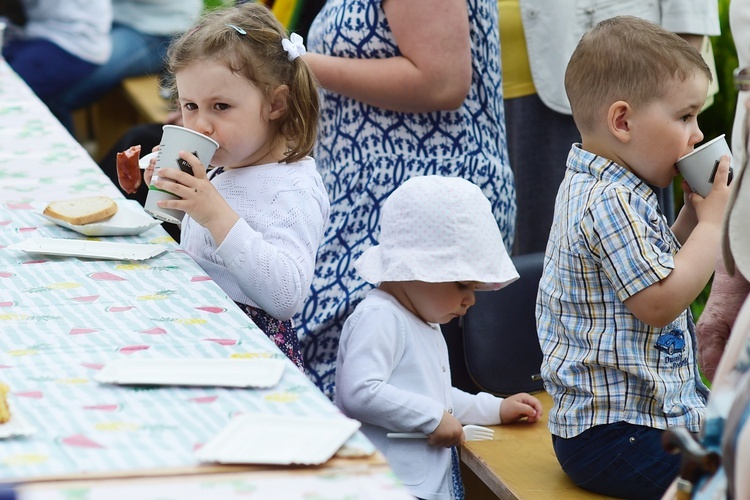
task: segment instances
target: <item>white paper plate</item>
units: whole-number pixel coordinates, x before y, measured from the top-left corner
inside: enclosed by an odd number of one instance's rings
[[[28,423],[18,412],[14,410],[13,405],[9,402],[11,417],[9,421],[3,424],[0,424],[0,439],[9,438],[19,436],[29,436],[35,432],[35,428]]]
[[[135,235],[140,234],[162,223],[162,221],[157,220],[148,215],[138,203],[134,201],[136,206],[123,200],[116,201],[118,208],[118,212],[108,219],[98,222],[82,225],[76,225],[48,216],[41,212],[40,215],[60,226],[88,236],[114,236]]]
[[[284,361],[279,359],[207,359],[203,358],[187,359],[127,359],[123,358],[108,362],[95,376],[96,380],[103,383],[122,384],[237,387],[248,387],[267,388],[278,384],[284,369]]]
[[[203,462],[216,462],[226,464],[301,464],[308,465],[325,463],[361,426],[358,421],[337,415],[325,418],[263,414],[243,414],[233,418],[228,425],[209,441],[196,451],[196,457]]]
[[[160,254],[167,250],[167,246],[160,244],[139,244],[108,242],[84,240],[38,237],[25,240],[9,246],[8,248],[24,251],[28,253],[37,254],[118,260],[144,260]]]

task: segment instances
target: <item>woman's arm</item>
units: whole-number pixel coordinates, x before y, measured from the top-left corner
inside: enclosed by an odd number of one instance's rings
[[[459,108],[469,92],[472,74],[470,32],[466,0],[385,0],[382,5],[401,55],[383,59],[354,59],[310,53],[303,56],[322,86],[329,90],[374,106],[401,112],[426,112]]]
[[[740,309],[750,292],[750,283],[737,269],[734,276],[728,275],[722,259],[718,260],[709,298],[696,326],[696,333],[698,340],[698,353],[699,365],[704,374],[709,380],[713,380],[718,365],[721,359],[734,324]],[[739,352],[733,352],[731,356],[736,356]]]

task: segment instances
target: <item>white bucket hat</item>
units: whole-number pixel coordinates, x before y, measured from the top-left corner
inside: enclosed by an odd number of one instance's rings
[[[518,274],[507,252],[489,201],[475,184],[459,177],[421,176],[409,179],[394,191],[384,203],[381,211],[379,244],[366,250],[355,263],[355,268],[366,281],[375,284],[387,281],[420,281],[434,283],[472,281],[481,283],[477,290],[497,290],[518,279]]]

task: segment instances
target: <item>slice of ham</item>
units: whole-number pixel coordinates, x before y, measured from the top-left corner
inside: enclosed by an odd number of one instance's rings
[[[119,184],[124,191],[129,194],[135,193],[141,185],[141,171],[139,165],[139,160],[141,149],[140,145],[130,146],[126,151],[117,153],[116,161],[116,165]]]

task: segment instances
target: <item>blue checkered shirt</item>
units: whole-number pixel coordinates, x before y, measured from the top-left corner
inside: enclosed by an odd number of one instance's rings
[[[553,434],[566,438],[573,437],[593,426],[621,421],[661,429],[673,426],[686,426],[692,431],[699,431],[708,393],[697,372],[694,326],[688,309],[665,328],[654,328],[638,320],[623,303],[629,297],[668,276],[674,266],[673,258],[680,245],[660,211],[654,191],[634,174],[617,164],[583,150],[576,143],[569,154],[566,174],[557,195],[554,221],[546,252],[544,273],[540,283],[536,309],[539,340],[544,355],[541,374],[554,403],[549,413],[549,428]]]

